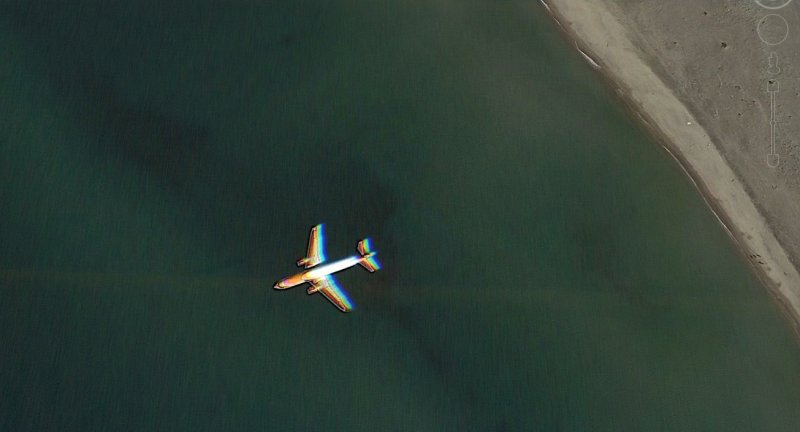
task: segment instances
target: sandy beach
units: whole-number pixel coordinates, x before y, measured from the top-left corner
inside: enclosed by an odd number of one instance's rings
[[[655,48],[665,36],[669,21],[676,22],[676,15],[697,9],[697,16],[719,13],[722,20],[752,22],[741,19],[742,14],[757,14],[758,10],[731,11],[728,6],[706,2],[693,8],[670,8],[673,14],[665,13],[651,1],[619,3],[593,0],[549,0],[542,3],[591,66],[604,75],[623,100],[656,137],[690,177],[714,213],[745,255],[764,284],[786,311],[796,330],[800,333],[800,276],[796,266],[797,256],[790,250],[797,238],[797,221],[793,217],[799,193],[793,187],[796,175],[790,158],[784,156],[782,169],[767,168],[764,148],[748,153],[724,144],[741,142],[737,139],[756,128],[750,123],[763,120],[765,111],[769,122],[769,112],[762,109],[743,121],[741,110],[727,124],[712,120],[731,113],[720,108],[730,106],[719,74],[719,88],[715,95],[691,99],[695,93],[685,91],[693,86],[702,87],[703,79],[693,80],[686,63],[694,60],[691,55],[661,55]],[[690,41],[709,29],[682,22],[685,39]],[[710,59],[703,67],[716,70],[719,63]],[[727,49],[729,43],[713,41],[713,47]],[[709,47],[699,46],[693,55],[702,56]],[[753,29],[743,24],[737,32],[744,33]],[[748,71],[746,67],[729,73],[742,75]],[[681,84],[679,78],[689,78],[691,85]],[[762,188],[773,191],[770,196],[761,195]],[[754,52],[758,47],[752,44],[745,46]],[[664,28],[651,24],[660,20]],[[731,84],[731,88],[742,89]]]

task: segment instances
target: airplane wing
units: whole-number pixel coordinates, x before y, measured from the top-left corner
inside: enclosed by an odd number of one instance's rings
[[[354,308],[354,305],[345,292],[338,284],[332,276],[329,275],[324,278],[310,282],[314,287],[339,309],[343,312],[348,312]]]
[[[319,224],[311,229],[307,253],[305,260],[301,260],[305,266],[306,269],[317,265],[325,261],[324,246],[324,224]]]

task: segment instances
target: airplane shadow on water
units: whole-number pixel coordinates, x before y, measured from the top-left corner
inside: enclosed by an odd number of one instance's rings
[[[79,8],[57,4],[28,5],[24,2],[12,2],[0,8],[17,31],[25,36],[33,46],[56,95],[72,119],[91,140],[80,144],[98,161],[121,166],[141,175],[155,190],[152,196],[128,196],[131,201],[163,199],[160,194],[168,195],[171,205],[186,208],[191,219],[186,226],[193,226],[215,255],[204,271],[213,274],[265,274],[270,281],[285,268],[280,264],[289,251],[297,250],[295,239],[316,223],[327,223],[335,239],[349,242],[359,236],[372,236],[384,259],[391,261],[394,242],[387,223],[396,210],[397,197],[368,166],[369,155],[355,153],[370,151],[369,143],[352,144],[369,139],[356,130],[333,132],[331,126],[312,125],[314,141],[289,142],[284,139],[298,126],[278,124],[254,125],[246,144],[221,142],[227,138],[216,132],[223,130],[187,108],[160,107],[156,97],[143,93],[133,101],[124,76],[115,75],[118,48],[146,52],[154,42],[124,32],[107,34],[108,29],[81,27]],[[101,22],[114,22],[120,18],[113,9],[96,11]],[[121,185],[139,180],[122,178],[124,172],[115,179]],[[142,13],[143,25],[151,25],[149,15]],[[300,112],[311,121],[316,113]],[[143,55],[144,62],[158,58],[151,55]]]
[[[341,251],[352,253],[357,238],[372,237],[383,268],[370,277],[361,275],[348,287],[359,309],[394,322],[399,330],[412,338],[424,359],[447,388],[454,384],[468,406],[477,398],[470,386],[459,385],[451,372],[456,361],[451,354],[438,347],[424,327],[431,319],[393,300],[403,296],[397,257],[398,243],[391,225],[401,200],[368,163],[370,155],[363,153],[368,147],[357,134],[327,139],[326,131],[319,131],[317,142],[290,143],[272,142],[267,137],[260,145],[262,152],[252,158],[233,149],[231,158],[221,160],[215,152],[215,146],[223,146],[213,124],[206,124],[187,113],[164,111],[144,100],[135,102],[126,97],[125,84],[102,66],[95,66],[91,55],[78,55],[79,45],[66,46],[66,53],[59,53],[58,34],[49,34],[45,59],[54,89],[80,127],[96,140],[88,144],[90,151],[102,161],[120,164],[141,175],[175,201],[169,203],[189,210],[188,227],[202,227],[203,240],[214,253],[208,265],[196,274],[137,276],[132,283],[160,284],[163,276],[170,283],[181,284],[185,278],[193,283],[220,286],[220,296],[225,290],[226,280],[249,289],[265,291],[272,306],[281,298],[271,287],[275,280],[295,268],[294,263],[306,248],[304,240],[309,228],[318,223],[326,223],[332,239],[331,256],[336,259]],[[103,274],[88,272],[82,275],[58,274],[54,278],[95,285],[130,279],[130,274]],[[156,194],[147,197],[129,196],[131,201],[156,199]],[[34,34],[37,21],[29,23],[25,33]],[[263,288],[253,282],[263,278]],[[425,240],[420,238],[419,247],[425,247]],[[322,301],[312,297],[303,301]]]

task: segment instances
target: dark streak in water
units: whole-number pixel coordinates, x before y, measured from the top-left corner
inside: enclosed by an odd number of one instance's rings
[[[101,129],[99,146],[114,145],[106,150],[111,158],[122,158],[127,160],[144,173],[154,173],[170,189],[179,197],[186,195],[191,189],[192,182],[198,178],[208,160],[208,133],[203,125],[194,125],[173,116],[169,116],[152,109],[147,109],[131,105],[121,96],[110,78],[93,73],[90,69],[86,69],[72,77],[61,77],[61,87],[75,97],[84,97],[80,105],[86,108],[85,112],[89,121],[97,128]],[[75,90],[79,91],[80,96],[75,94]]]

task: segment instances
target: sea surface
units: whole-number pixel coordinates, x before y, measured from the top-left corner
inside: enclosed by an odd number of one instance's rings
[[[0,371],[0,431],[537,431],[800,431],[800,341],[682,170],[637,124],[534,1],[75,1],[19,1],[0,2]],[[328,258],[351,255],[358,239],[371,235],[384,268],[373,275],[355,268],[337,276],[358,307],[348,315],[301,288],[278,292],[271,285],[296,270],[295,261],[304,256],[309,227],[326,222]]]

